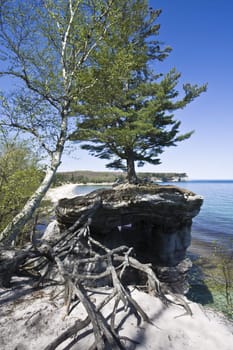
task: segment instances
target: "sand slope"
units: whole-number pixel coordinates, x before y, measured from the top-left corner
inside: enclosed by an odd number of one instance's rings
[[[153,325],[143,322],[138,326],[136,318],[132,315],[125,319],[128,311],[124,311],[122,305],[119,305],[120,312],[117,317],[117,322],[120,326],[120,336],[127,337],[122,340],[127,350],[140,349],[167,350],[171,349],[182,350],[233,350],[233,324],[214,312],[205,310],[197,304],[189,302],[194,316],[184,315],[184,309],[176,305],[164,306],[160,300],[135,289],[131,294],[144,309],[153,321]],[[7,290],[0,290],[1,315],[0,320],[0,350],[41,350],[69,326],[73,325],[76,319],[84,319],[86,314],[82,305],[78,305],[70,314],[64,318],[65,310],[61,296],[53,298],[59,290],[50,287],[30,293],[30,284],[23,289]],[[81,342],[71,345],[73,338],[60,345],[58,349],[87,350],[94,340],[91,331]],[[99,294],[92,294],[91,299],[97,304],[110,290],[106,288],[101,290]],[[104,315],[108,318],[111,314],[111,304],[104,309]]]

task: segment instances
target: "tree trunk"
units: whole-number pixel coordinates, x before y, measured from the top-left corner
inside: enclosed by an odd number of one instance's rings
[[[53,180],[56,173],[57,168],[60,163],[60,161],[54,168],[49,167],[43,180],[41,184],[31,197],[27,202],[24,207],[14,218],[0,234],[0,242],[4,242],[5,244],[10,245],[15,239],[21,230],[24,226],[31,218],[33,214],[40,204],[41,201],[45,195],[49,188]]]
[[[62,120],[60,134],[57,143],[56,147],[56,151],[51,154],[51,162],[47,169],[45,176],[42,182],[38,188],[27,202],[24,207],[14,218],[0,234],[0,242],[2,242],[6,245],[9,245],[13,242],[24,226],[32,217],[35,211],[39,206],[41,201],[47,192],[55,176],[57,169],[60,164],[62,155],[67,137],[68,109],[68,104],[61,114]]]
[[[131,184],[135,184],[139,181],[138,180],[135,170],[135,165],[133,155],[133,153],[131,152],[128,153],[127,164],[127,178],[129,183]]]

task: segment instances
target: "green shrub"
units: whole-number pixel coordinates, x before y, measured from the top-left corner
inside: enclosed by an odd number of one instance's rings
[[[0,152],[0,231],[4,229],[9,222],[18,214],[25,204],[26,202],[38,187],[43,177],[43,172],[38,166],[38,160],[35,154],[23,143],[10,143],[1,147]]]

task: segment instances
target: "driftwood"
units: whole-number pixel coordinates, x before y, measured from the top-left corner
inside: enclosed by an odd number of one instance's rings
[[[118,350],[125,349],[122,340],[118,335],[115,320],[120,300],[125,308],[135,315],[139,322],[145,322],[152,323],[144,311],[132,297],[125,277],[129,269],[134,269],[144,275],[146,280],[147,291],[162,300],[164,304],[174,302],[183,306],[187,313],[191,314],[191,310],[185,301],[179,296],[175,295],[166,296],[160,287],[160,283],[150,265],[141,263],[132,256],[132,249],[125,246],[110,250],[90,236],[89,227],[93,213],[98,205],[98,203],[88,209],[88,213],[82,217],[55,242],[43,242],[38,246],[29,246],[21,250],[1,248],[0,253],[1,264],[0,277],[2,286],[9,286],[12,277],[23,273],[32,276],[35,280],[34,288],[45,283],[50,283],[51,277],[60,279],[60,283],[64,284],[66,311],[68,315],[74,299],[79,300],[83,305],[87,313],[86,319],[76,322],[43,350],[51,350],[55,349],[66,340],[75,336],[75,341],[79,342],[79,333],[86,330],[91,325],[94,335],[94,342],[90,349],[102,350],[109,348]],[[102,281],[107,282],[112,286],[112,293],[106,297],[98,306],[91,301],[87,291],[90,284],[97,285]],[[101,309],[112,300],[114,301],[110,322],[105,319],[101,311]]]

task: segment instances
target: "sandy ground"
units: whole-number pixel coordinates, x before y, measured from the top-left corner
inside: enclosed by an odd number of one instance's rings
[[[153,324],[142,322],[139,326],[136,319],[132,314],[126,318],[128,310],[124,310],[121,303],[118,309],[117,323],[120,329],[120,337],[128,337],[121,340],[127,350],[150,350],[208,350],[233,350],[233,324],[217,314],[204,309],[196,303],[189,303],[194,316],[184,315],[184,309],[178,305],[164,306],[159,299],[134,289],[131,294],[149,316]],[[23,289],[5,290],[0,290],[0,304],[1,308],[0,327],[0,350],[42,350],[62,332],[70,326],[74,324],[77,319],[84,319],[86,314],[82,305],[76,306],[69,315],[65,317],[65,309],[61,295],[54,297],[59,292],[58,287],[48,287],[43,290],[37,290],[32,293],[28,283]],[[81,332],[78,336],[79,342],[75,343],[74,338],[64,342],[56,349],[86,350],[92,345],[93,335],[91,331],[85,334]],[[91,300],[97,304],[110,290],[106,288],[91,296]],[[103,313],[107,319],[111,315],[112,305],[105,307]]]
[[[106,186],[108,187],[112,185],[111,183],[100,183],[102,184],[94,183],[90,183],[86,184],[67,184],[54,188],[50,188],[45,197],[49,199],[56,205],[59,199],[66,198],[71,198],[77,196],[77,186],[98,186],[96,185]],[[83,193],[80,193],[80,195],[83,195]]]
[[[77,186],[77,184],[67,184],[54,188],[49,189],[49,190],[46,195],[45,199],[49,199],[55,205],[56,205],[59,199],[66,198],[71,198],[77,196],[77,192],[75,192],[75,190]]]
[[[143,323],[138,326],[136,318],[132,315],[126,318],[127,313],[120,304],[117,319],[120,331],[120,336],[125,337],[123,341],[126,349],[131,350],[151,349],[156,350],[233,350],[233,324],[227,320],[221,315],[206,309],[195,303],[189,301],[193,316],[185,315],[182,307],[175,305],[165,307],[160,300],[137,290],[133,290],[132,295],[151,318],[153,324]],[[15,280],[15,287],[11,289],[0,289],[0,350],[42,350],[55,338],[68,327],[74,324],[76,320],[85,318],[85,311],[81,305],[76,306],[69,315],[65,317],[65,309],[62,296],[59,292],[58,287],[48,287],[42,290],[32,290],[29,282],[22,286]],[[75,343],[75,339],[70,339],[59,346],[57,350],[86,350],[92,345],[93,336],[91,330],[85,338],[83,334],[78,335],[79,342]],[[69,184],[57,188],[51,189],[47,196],[56,204],[59,198],[73,197],[76,185]],[[106,289],[91,295],[92,301],[98,304],[105,293],[111,292]],[[104,315],[109,319],[112,309],[109,305],[104,311]]]

